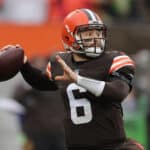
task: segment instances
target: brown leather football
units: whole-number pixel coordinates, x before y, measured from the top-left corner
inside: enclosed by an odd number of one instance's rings
[[[23,65],[24,51],[21,47],[13,46],[15,47],[9,47],[2,49],[0,49],[0,81],[3,81],[8,80],[15,76],[19,71],[20,67]]]

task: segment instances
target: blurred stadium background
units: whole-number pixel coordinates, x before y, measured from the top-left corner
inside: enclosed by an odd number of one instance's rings
[[[150,0],[0,0],[0,45],[1,47],[8,44],[19,44],[24,48],[29,60],[33,60],[37,66],[41,67],[39,63],[36,63],[35,58],[46,58],[54,52],[62,50],[61,35],[61,23],[65,15],[76,8],[89,8],[97,12],[102,18],[108,27],[107,44],[108,49],[123,51],[127,52],[135,61],[137,65],[136,76],[134,81],[135,87],[131,93],[123,103],[125,128],[127,135],[139,141],[144,145],[146,150],[150,150],[150,102],[150,66],[149,68],[150,60]],[[22,145],[26,142],[25,133],[15,123],[16,133],[8,134],[9,130],[7,126],[13,122],[11,116],[5,117],[6,113],[3,115],[2,111],[13,112],[17,110],[16,114],[21,114],[24,112],[24,108],[13,101],[15,92],[21,93],[21,87],[18,91],[17,87],[20,83],[24,85],[26,90],[30,88],[24,84],[19,73],[17,76],[7,82],[0,82],[0,115],[0,134],[0,149],[5,150],[21,150]],[[5,147],[5,143],[9,143],[7,138],[3,139],[6,133],[11,140],[13,134],[18,136],[16,141],[12,142],[14,149],[11,146],[7,148]],[[24,149],[31,149],[31,143],[30,146]],[[51,110],[52,115],[55,112]],[[5,125],[1,122],[6,122]],[[18,149],[16,149],[15,149],[15,144]],[[55,104],[52,105],[56,108]]]

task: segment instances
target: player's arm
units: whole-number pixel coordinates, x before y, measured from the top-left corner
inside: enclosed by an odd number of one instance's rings
[[[130,88],[128,84],[122,80],[120,79],[119,78],[109,82],[101,81],[88,78],[84,77],[78,75],[77,84],[83,87],[89,91],[91,93],[97,97],[101,97],[102,98],[114,100],[121,101],[127,96],[130,90]]]
[[[108,81],[101,81],[81,76],[72,71],[72,69],[58,56],[57,55],[57,60],[60,64],[62,67],[64,71],[64,73],[62,76],[58,76],[54,79],[59,80],[69,80],[75,82],[79,85],[86,89],[87,91],[91,93],[95,96],[98,97],[102,97],[102,98],[114,100],[121,101],[127,96],[131,89],[131,86],[134,73],[134,67],[128,67],[128,64],[121,67],[114,71],[112,69],[109,75]]]
[[[102,96],[104,95],[109,96],[109,92],[107,94],[107,91],[113,90],[111,91],[114,92],[114,97],[113,95],[112,99],[119,100],[119,99],[122,100],[126,97],[131,90],[132,88],[133,81],[135,69],[135,64],[133,60],[128,56],[126,54],[122,54],[124,55],[121,55],[114,57],[113,61],[109,70],[109,74],[108,81],[111,84],[109,88],[109,86],[106,86],[104,93],[103,92]],[[106,91],[106,94],[105,92]]]
[[[116,101],[122,101],[128,94],[131,91],[132,87],[132,83],[134,76],[134,72],[135,66],[133,61],[129,56],[125,55],[120,55],[122,56],[116,56],[113,60],[111,67],[110,65],[109,75],[107,81],[102,81],[94,80],[83,77],[78,76],[77,83],[85,88],[90,92],[96,96],[99,97],[106,99],[110,99]]]
[[[112,64],[109,71],[109,75],[107,81],[102,81],[94,80],[78,76],[77,83],[85,88],[90,92],[96,96],[106,99],[109,99],[117,101],[122,101],[128,94],[131,91],[132,87],[132,83],[134,76],[134,72],[135,66],[133,61],[129,56],[125,55],[120,55],[122,56],[116,56],[113,60]],[[91,80],[91,84],[90,82]]]
[[[38,89],[39,90],[56,90],[57,88],[57,87],[54,81],[49,79],[47,75],[43,72],[41,70],[37,69],[34,67],[28,62],[27,62],[21,67],[20,71],[22,75],[25,80],[26,81],[34,88]]]

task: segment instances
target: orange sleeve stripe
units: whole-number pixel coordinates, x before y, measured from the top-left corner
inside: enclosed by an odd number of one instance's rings
[[[115,57],[112,63],[111,67],[109,71],[109,73],[111,73],[121,68],[122,67],[127,66],[125,65],[130,65],[135,66],[134,62],[129,56],[125,55],[123,55]]]
[[[113,68],[113,67],[123,63],[126,62],[130,62],[134,64],[134,61],[130,59],[123,59],[113,62],[111,68]]]
[[[113,59],[116,60],[122,58],[129,58],[129,56],[125,55],[120,55],[122,56],[117,56]]]
[[[112,65],[117,62],[124,60],[131,60],[128,56],[124,56],[120,57],[122,56],[118,57],[120,56],[116,57],[113,61],[113,64]]]
[[[109,73],[111,73],[123,67],[128,66],[135,66],[134,62],[132,60],[130,61],[123,62],[117,65],[112,66],[109,71]]]

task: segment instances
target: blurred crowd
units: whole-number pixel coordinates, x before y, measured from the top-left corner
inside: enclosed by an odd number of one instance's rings
[[[6,82],[1,82],[0,85],[0,149],[5,150],[51,150],[62,150],[66,148],[63,144],[64,137],[63,129],[61,125],[61,121],[63,118],[63,107],[62,103],[57,101],[57,97],[54,92],[41,92],[31,89],[30,86],[25,83],[19,73],[16,77]],[[130,26],[130,22],[134,23],[146,25],[150,23],[150,0],[0,0],[0,23],[36,24],[40,24],[49,23],[55,21],[62,21],[64,17],[69,12],[77,8],[89,8],[94,10],[101,16],[108,26],[112,29],[121,25],[126,26]],[[125,49],[131,56],[134,59],[137,66],[136,75],[134,82],[135,86],[130,95],[126,99],[123,104],[126,130],[128,135],[138,140],[148,149],[145,150],[150,150],[150,83],[149,79],[150,75],[150,47],[144,47],[145,42],[148,36],[145,32],[139,35],[136,30],[130,29],[134,32],[135,39],[137,36],[137,44],[130,39],[132,43],[128,43],[120,41],[123,37],[118,33],[116,40],[112,40],[111,47],[117,40],[117,44],[121,43],[121,47],[130,49],[133,47],[138,49],[131,52]],[[46,66],[49,57],[36,56],[30,60],[35,66],[43,70]],[[143,39],[143,47],[137,46]],[[132,32],[128,31],[119,29],[121,33]],[[144,38],[140,41],[140,35]],[[133,29],[137,29],[132,24]],[[138,32],[142,33],[141,28]],[[11,142],[8,146],[8,141]]]
[[[22,23],[29,24],[33,23],[34,24],[45,23],[53,21],[59,21],[63,19],[66,14],[73,10],[77,8],[88,8],[92,9],[101,15],[106,21],[111,22],[117,19],[123,21],[128,20],[133,21],[131,20],[136,20],[145,22],[149,22],[150,7],[150,3],[149,0],[81,0],[83,1],[78,0],[74,1],[75,0],[20,0],[0,0],[0,21],[3,22]]]

